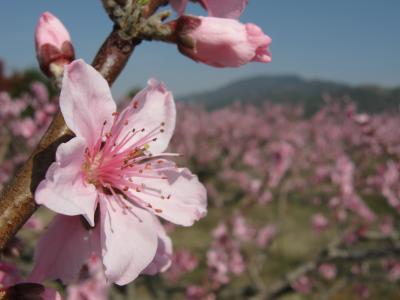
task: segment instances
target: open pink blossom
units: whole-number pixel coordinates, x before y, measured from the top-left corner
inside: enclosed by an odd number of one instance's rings
[[[207,11],[210,16],[224,18],[231,18],[238,19],[244,10],[249,0],[197,0]],[[176,10],[179,15],[182,15],[184,12],[189,0],[170,0],[171,6]]]
[[[176,110],[172,94],[159,82],[150,79],[147,87],[134,97],[130,105],[120,113],[116,113],[116,106],[107,83],[95,69],[81,60],[77,60],[68,65],[65,70],[60,98],[60,107],[67,125],[77,136],[68,142],[60,145],[56,154],[56,162],[51,165],[44,179],[35,192],[35,201],[58,213],[48,230],[39,242],[36,254],[36,265],[31,276],[36,279],[59,278],[65,282],[72,280],[92,254],[102,257],[106,279],[121,285],[133,281],[141,272],[152,273],[165,270],[168,265],[171,249],[170,242],[156,216],[161,217],[175,224],[189,226],[206,214],[206,190],[194,175],[186,168],[177,168],[174,163],[164,158],[173,154],[163,153],[174,131]]]
[[[266,63],[271,62],[271,55],[269,51],[269,46],[271,42],[271,38],[264,34],[261,28],[251,23],[243,24],[235,20],[210,17],[201,17],[183,16],[178,19],[177,25],[178,39],[178,48],[181,53],[198,62],[201,62],[216,67],[238,67],[251,62],[261,62]]]

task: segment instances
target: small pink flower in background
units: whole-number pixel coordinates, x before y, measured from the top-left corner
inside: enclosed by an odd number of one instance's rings
[[[210,16],[224,18],[231,18],[238,19],[244,10],[249,0],[198,0],[199,3],[206,9]],[[178,14],[182,15],[184,12],[189,0],[170,0],[169,2]]]
[[[164,152],[175,129],[175,106],[171,93],[165,89],[164,85],[154,80],[150,80],[148,87],[141,91],[121,113],[116,113],[116,106],[107,83],[99,73],[80,59],[66,66],[60,98],[60,107],[67,125],[77,137],[59,146],[56,155],[56,162],[51,165],[44,179],[35,192],[35,201],[60,214],[56,216],[46,232],[39,242],[35,257],[36,265],[30,276],[39,281],[56,277],[66,282],[73,280],[81,268],[93,254],[101,258],[107,280],[122,285],[130,282],[143,272],[153,274],[158,271],[164,271],[170,263],[172,247],[157,216],[179,225],[190,226],[206,214],[206,191],[195,175],[185,168],[177,168],[175,164],[164,157],[176,155]]]
[[[325,264],[320,265],[318,269],[319,272],[324,279],[331,280],[335,279],[337,274],[337,269],[335,265],[333,264],[327,263],[323,263]]]
[[[316,213],[312,218],[312,225],[315,231],[320,232],[328,228],[329,224],[329,222],[327,218],[323,215],[320,213]]]
[[[87,266],[87,274],[83,275],[84,278],[80,279],[78,283],[73,284],[68,287],[67,291],[68,295],[67,300],[105,300],[109,299],[108,294],[108,289],[111,283],[107,283],[106,279],[104,275],[102,263],[100,259],[96,256],[92,256],[88,261]]]
[[[172,282],[177,282],[181,277],[183,275],[193,270],[197,267],[199,262],[197,257],[187,250],[177,250],[173,255],[172,259],[171,268],[165,274],[166,278]]]
[[[238,214],[233,217],[232,226],[233,224],[233,235],[240,241],[248,241],[254,237],[255,232],[254,228],[250,226],[244,216],[240,214]]]
[[[304,275],[296,279],[292,284],[292,288],[298,292],[305,295],[310,293],[312,289],[313,284],[312,284],[311,280],[308,276]]]
[[[257,26],[253,24],[242,24],[235,20],[210,17],[201,17],[183,16],[178,19],[177,28],[179,37],[178,40],[178,47],[180,52],[197,62],[204,63],[216,67],[239,67],[250,62],[262,62],[266,63],[271,62],[271,55],[269,51],[269,46],[271,42],[271,38],[264,34],[262,30]]]
[[[388,215],[385,215],[383,219],[379,226],[381,233],[387,236],[390,236],[394,231],[394,221],[392,217]]]
[[[24,224],[24,228],[30,229],[32,230],[39,231],[43,229],[44,228],[42,220],[36,216],[33,216],[28,219],[28,221]]]
[[[39,100],[40,103],[45,104],[49,101],[49,92],[47,88],[43,83],[39,82],[35,82],[31,84],[31,90],[35,98],[35,99]],[[31,103],[34,105],[35,105],[35,103]]]
[[[272,202],[273,198],[273,197],[272,193],[268,190],[264,192],[258,197],[258,203],[261,205],[265,205],[271,202]]]
[[[262,248],[267,248],[270,244],[273,239],[276,235],[276,227],[273,225],[266,225],[258,230],[256,238],[256,242],[259,247]]]
[[[216,296],[214,294],[210,293],[203,287],[201,287],[192,285],[186,288],[186,298],[189,300],[215,300],[216,298]]]
[[[68,63],[72,61],[75,56],[69,33],[61,21],[49,12],[45,12],[40,17],[36,28],[35,37],[35,44],[38,61],[43,72],[49,75],[49,70],[50,64],[58,61],[62,61]]]
[[[26,118],[21,121],[12,123],[10,127],[14,135],[19,136],[21,136],[27,139],[29,139],[35,133],[36,129],[36,125],[32,118]]]
[[[360,299],[369,299],[370,295],[370,291],[368,287],[366,285],[362,284],[358,284],[355,288],[357,294]]]
[[[390,281],[395,282],[400,280],[400,262],[395,262],[391,268],[390,269],[388,276]]]

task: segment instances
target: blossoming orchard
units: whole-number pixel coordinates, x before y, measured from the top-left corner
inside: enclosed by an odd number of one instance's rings
[[[164,78],[149,78],[145,87],[116,102],[110,90],[129,60],[140,60],[140,53],[132,54],[145,40],[177,45],[176,56],[214,68],[229,68],[233,74],[241,66],[256,63],[267,70],[272,59],[268,29],[252,23],[242,23],[240,19],[248,4],[246,0],[186,0],[103,0],[102,5],[113,25],[91,64],[78,56],[80,47],[58,17],[49,12],[42,12],[32,33],[38,66],[42,72],[6,74],[0,60],[0,299],[86,300],[127,299],[295,299],[398,299],[400,276],[400,116],[397,110],[363,112],[350,100],[323,94],[324,104],[309,114],[301,105],[263,101],[258,103],[234,102],[212,109],[195,102],[175,101],[173,90],[163,83]],[[189,10],[193,8],[204,10],[204,16],[192,15]]]

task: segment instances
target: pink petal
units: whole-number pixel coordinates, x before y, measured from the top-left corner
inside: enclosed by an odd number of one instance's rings
[[[62,300],[62,298],[58,291],[52,288],[45,288],[45,291],[41,294],[42,300]]]
[[[210,16],[216,17],[225,18],[239,19],[245,8],[249,0],[201,0],[202,4],[204,5],[208,12]]]
[[[154,217],[154,221],[156,226],[158,237],[158,245],[156,254],[152,262],[146,268],[142,273],[149,275],[154,275],[160,272],[166,271],[171,265],[172,251],[173,253],[172,246],[172,242],[168,235],[166,234],[165,230],[160,222],[157,217]]]
[[[183,14],[186,7],[188,3],[188,0],[169,0],[170,4],[176,12],[180,15],[182,15]]]
[[[149,146],[148,150],[154,154],[162,153],[167,147],[174,131],[176,118],[176,109],[172,93],[165,88],[164,84],[153,79],[148,81],[148,86],[136,95],[129,106],[123,110],[120,116],[120,122],[119,126],[124,126],[120,135],[119,141],[130,131],[134,128],[138,132],[123,149],[136,146],[141,147],[146,140]],[[128,120],[128,124],[124,123]],[[153,141],[154,137],[157,140]],[[143,132],[140,131],[144,128]]]
[[[144,186],[143,191],[137,191],[133,189],[129,191],[132,199],[138,199],[142,200],[150,211],[171,222],[179,225],[190,226],[196,221],[205,216],[206,212],[207,201],[206,190],[203,185],[199,182],[198,178],[187,169],[171,169],[164,171],[160,171],[154,170],[156,174],[166,177],[168,179],[161,179],[137,177],[133,177],[132,180],[140,186]],[[166,162],[170,164],[167,160]]]
[[[39,241],[35,253],[35,266],[28,280],[35,282],[41,282],[47,279],[61,279],[64,283],[68,283],[74,280],[81,268],[93,253],[100,254],[99,229],[100,225],[93,229],[85,228],[83,221],[80,217],[75,216],[73,217],[56,215],[49,227]]]
[[[96,189],[93,185],[85,183],[81,173],[84,159],[84,153],[86,146],[85,142],[80,138],[76,137],[66,143],[60,145],[57,150],[56,155],[56,162],[51,165],[46,174],[46,178],[39,185],[35,193],[35,201],[58,213],[71,216],[81,214],[86,218],[90,225],[94,226],[94,214],[97,203],[97,193]]]
[[[105,196],[100,199],[101,217],[101,236],[103,263],[105,267],[105,274],[108,280],[122,286],[132,281],[150,264],[154,257],[157,249],[157,233],[153,217],[147,211],[130,204],[126,201],[126,207],[122,208],[112,197],[107,198]]]
[[[116,111],[116,105],[111,95],[110,89],[105,79],[91,66],[87,64],[82,60],[76,60],[66,67],[64,74],[60,99],[60,107],[64,118],[67,125],[78,137],[82,137],[91,148],[99,138],[104,121],[107,121],[106,129],[108,129],[112,122],[112,113]]]

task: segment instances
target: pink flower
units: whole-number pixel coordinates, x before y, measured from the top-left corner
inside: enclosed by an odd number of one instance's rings
[[[238,19],[244,10],[249,0],[197,0],[208,12],[210,16],[216,17],[227,18],[231,18]],[[177,11],[179,15],[182,15],[188,3],[188,0],[170,0],[171,6]]]
[[[265,35],[259,27],[251,23],[243,24],[235,20],[210,17],[195,17],[183,16],[178,19],[177,27],[178,35],[178,48],[181,53],[198,62],[201,62],[216,67],[238,67],[251,62],[262,62],[267,63],[271,61],[271,55],[268,48],[271,42],[271,38]]]
[[[192,285],[191,285],[187,287],[186,292],[186,298],[189,300],[215,300],[216,298],[216,296],[214,294],[210,293],[203,287],[196,286]]]
[[[206,192],[204,187],[188,169],[176,167],[174,163],[164,158],[173,154],[163,153],[173,133],[175,124],[175,105],[171,93],[165,89],[164,85],[154,80],[150,80],[148,87],[141,91],[121,113],[115,113],[116,106],[107,83],[97,71],[80,59],[66,66],[60,98],[60,107],[67,125],[77,135],[68,142],[60,145],[56,154],[56,162],[51,165],[44,179],[35,192],[35,201],[62,215],[57,215],[46,233],[39,242],[36,254],[36,265],[31,276],[40,280],[47,278],[59,278],[65,282],[73,279],[83,265],[93,253],[101,258],[107,279],[121,285],[133,281],[141,272],[152,273],[165,270],[168,265],[171,248],[170,242],[156,216],[180,225],[189,226],[206,214]]]
[[[28,221],[24,224],[24,228],[30,229],[35,231],[39,231],[43,229],[43,224],[42,220],[38,217],[37,216],[33,216],[28,219]]]
[[[87,266],[87,271],[85,275],[86,278],[81,279],[77,284],[70,285],[67,290],[68,294],[67,300],[105,300],[109,299],[108,294],[109,282],[108,284],[104,276],[103,267],[100,259],[96,256],[92,256],[89,260]]]
[[[49,74],[50,63],[51,64],[58,61],[63,61],[67,63],[71,62],[75,56],[69,33],[60,20],[50,13],[45,11],[40,17],[36,28],[35,37],[35,44],[38,61],[43,72]]]
[[[209,15],[214,17],[229,18],[238,19],[244,10],[249,0],[227,0],[223,1],[219,0],[199,0],[206,9],[208,11]]]
[[[310,293],[313,285],[312,282],[308,276],[304,275],[302,275],[302,276],[298,278],[291,284],[293,289],[298,292],[305,295]]]
[[[276,235],[277,231],[275,226],[273,225],[267,225],[258,230],[256,238],[256,242],[257,244],[260,248],[264,248],[268,247],[271,242]]]
[[[336,278],[337,273],[337,269],[335,265],[333,264],[327,263],[323,263],[325,264],[321,264],[318,269],[319,272],[323,278],[328,280],[332,280],[335,278]]]
[[[184,274],[189,272],[193,270],[197,267],[199,262],[197,257],[187,250],[180,250],[176,252],[175,252],[172,259],[172,265],[171,267],[165,275],[165,276],[169,281],[173,282],[177,282]]]
[[[322,214],[320,213],[316,213],[318,214],[313,215],[312,220],[312,225],[315,231],[320,232],[328,228],[329,224],[329,222],[327,218]]]

